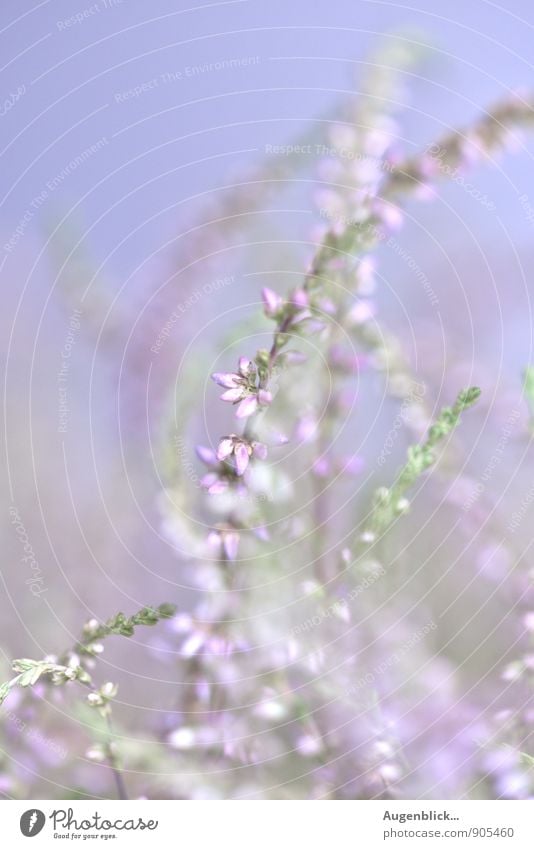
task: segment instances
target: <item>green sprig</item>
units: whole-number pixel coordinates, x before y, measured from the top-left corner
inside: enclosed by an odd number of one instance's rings
[[[361,537],[364,542],[373,543],[378,535],[387,529],[396,517],[407,510],[408,503],[405,497],[406,493],[421,475],[437,461],[435,450],[436,446],[457,427],[464,411],[475,404],[480,396],[481,390],[477,387],[471,387],[459,393],[455,403],[452,407],[443,408],[438,418],[430,428],[427,437],[423,443],[412,446],[408,449],[406,462],[399,472],[394,483],[390,488],[380,487],[374,495],[373,508],[369,524]]]
[[[161,620],[172,617],[176,611],[173,605],[165,603],[155,608],[145,607],[129,618],[122,613],[118,613],[103,625],[93,619],[84,626],[82,637],[73,650],[65,655],[65,663],[56,663],[45,660],[17,659],[12,662],[12,670],[18,673],[15,677],[0,686],[0,706],[15,686],[30,687],[35,685],[44,674],[53,685],[61,685],[71,681],[77,681],[86,686],[92,686],[92,678],[80,663],[78,655],[85,654],[93,656],[99,653],[95,641],[113,634],[129,637],[133,635],[136,626],[153,626]],[[108,702],[113,696],[110,690],[102,689],[96,692]]]
[[[119,612],[105,623],[99,623],[95,620],[91,620],[84,626],[82,639],[76,645],[74,651],[91,655],[95,654],[95,642],[111,635],[116,635],[128,637],[134,636],[136,626],[154,626],[161,620],[171,618],[177,610],[173,604],[163,603],[156,608],[145,607],[130,617],[126,617],[124,613]]]

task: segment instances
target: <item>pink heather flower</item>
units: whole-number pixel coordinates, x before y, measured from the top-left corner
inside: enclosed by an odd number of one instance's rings
[[[247,378],[255,372],[255,366],[253,362],[249,359],[245,357],[240,357],[238,363],[238,368],[239,374],[243,377]]]
[[[271,405],[273,397],[271,392],[267,390],[260,389],[257,396],[259,405],[266,406]]]
[[[298,288],[292,293],[291,298],[291,303],[298,307],[307,307],[309,303],[309,299],[308,294],[304,289]]]
[[[242,382],[240,375],[233,373],[215,373],[211,375],[212,380],[216,383],[222,387],[227,388],[234,388]]]
[[[270,288],[262,288],[262,298],[264,305],[264,312],[267,317],[272,318],[276,317],[282,306],[283,302],[282,298]]]
[[[235,462],[236,471],[238,476],[242,476],[246,470],[248,466],[250,458],[253,456],[261,460],[265,460],[267,456],[267,446],[263,443],[255,441],[251,443],[233,433],[220,441],[217,453],[218,459],[222,461],[233,455]]]
[[[217,457],[213,449],[200,445],[195,447],[196,453],[199,459],[206,465],[211,466],[216,465],[217,461]]]
[[[234,449],[234,437],[230,436],[220,440],[219,445],[217,451],[217,458],[219,461],[223,461],[233,453]]]
[[[213,530],[208,534],[207,541],[209,545],[213,550],[215,556],[225,555],[226,559],[232,561],[236,559],[240,538],[239,532],[228,529],[221,530]]]
[[[203,488],[207,490],[210,495],[221,494],[227,490],[229,485],[228,481],[220,477],[214,472],[206,475],[201,479],[200,483]]]
[[[249,462],[249,447],[242,442],[240,442],[235,445],[234,452],[237,475],[241,476],[245,472]]]
[[[236,418],[244,418],[248,417],[253,414],[256,410],[258,405],[258,400],[257,396],[253,395],[249,395],[248,397],[244,398],[238,406],[236,412]]]
[[[220,396],[221,400],[230,402],[234,403],[240,400],[245,397],[246,393],[246,388],[243,386],[239,386],[234,388],[229,389]]]

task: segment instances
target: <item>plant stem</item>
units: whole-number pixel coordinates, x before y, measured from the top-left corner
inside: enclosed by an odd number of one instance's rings
[[[117,789],[118,798],[122,800],[128,800],[129,798],[124,779],[123,773],[119,764],[116,754],[113,749],[113,741],[109,740],[106,746],[106,750],[110,767],[112,771]],[[109,733],[113,738],[115,735],[112,719],[108,713],[106,720]]]

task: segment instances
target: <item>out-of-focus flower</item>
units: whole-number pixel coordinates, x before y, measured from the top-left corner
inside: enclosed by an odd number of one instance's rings
[[[279,295],[270,288],[262,288],[262,297],[265,315],[270,318],[276,318],[278,315],[284,303],[280,295]]]
[[[211,548],[216,552],[225,556],[227,560],[232,561],[236,559],[239,547],[240,535],[238,531],[231,529],[219,529],[211,532],[208,536],[208,542]]]
[[[249,461],[252,456],[257,457],[262,460],[266,459],[267,453],[267,445],[256,441],[251,442],[235,434],[230,435],[222,438],[219,443],[216,456],[219,461],[223,461],[233,456],[237,475],[242,476],[248,467]]]

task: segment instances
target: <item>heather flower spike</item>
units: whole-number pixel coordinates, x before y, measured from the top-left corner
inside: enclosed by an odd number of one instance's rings
[[[534,711],[529,701],[534,680],[534,610],[530,575],[520,566],[528,552],[515,550],[511,532],[501,533],[477,451],[439,461],[466,410],[478,401],[479,389],[467,388],[429,424],[434,406],[432,365],[423,386],[403,355],[400,341],[374,318],[383,297],[370,301],[376,282],[374,250],[401,244],[386,235],[400,229],[404,201],[428,195],[438,177],[453,176],[508,145],[510,129],[534,123],[531,98],[516,96],[484,115],[473,128],[449,134],[422,153],[405,157],[390,105],[404,101],[393,68],[409,71],[413,60],[404,38],[370,64],[355,108],[338,114],[334,126],[324,132],[325,152],[318,176],[321,224],[308,239],[319,247],[287,291],[262,290],[263,313],[271,322],[267,341],[264,324],[231,327],[231,338],[252,338],[261,327],[264,347],[212,376],[224,402],[235,405],[236,433],[216,432],[215,450],[199,444],[195,453],[205,467],[199,483],[184,457],[172,464],[172,498],[160,499],[179,562],[170,564],[176,594],[191,586],[194,611],[176,615],[172,605],[146,606],[130,617],[120,612],[105,622],[89,619],[78,642],[62,655],[14,661],[11,679],[0,687],[0,699],[19,696],[13,712],[35,724],[29,690],[62,704],[50,717],[68,715],[69,699],[79,699],[99,738],[87,752],[96,773],[93,783],[85,778],[92,768],[68,757],[65,782],[78,796],[105,796],[107,776],[114,777],[118,797],[126,798],[120,748],[127,712],[116,702],[117,684],[99,675],[99,657],[112,634],[131,639],[140,627],[162,625],[129,648],[168,667],[169,710],[150,710],[150,724],[124,750],[134,798],[257,798],[358,799],[455,798],[455,794],[528,799],[534,798],[533,755],[529,750]],[[487,699],[487,690],[469,686],[470,665],[457,664],[461,640],[449,652],[450,634],[466,605],[453,604],[457,576],[468,607],[476,597],[504,599],[511,619],[519,610],[520,627],[495,613],[501,644],[521,644],[494,684],[498,699]],[[263,199],[290,173],[289,157],[276,156],[240,193],[202,232],[202,256],[221,257],[217,220],[226,228],[243,226],[242,209],[263,209]],[[42,757],[30,735],[4,730],[31,758],[2,763],[1,791],[15,797],[51,760],[50,746]],[[429,516],[437,522],[444,497],[451,508],[465,502],[469,481],[462,469],[468,457],[477,481],[485,480],[485,496],[462,512],[437,546],[428,543]],[[377,394],[372,385],[399,411],[376,464],[366,436]],[[475,547],[482,536],[498,568],[481,572]],[[401,468],[395,473],[394,453],[406,436],[411,447]],[[525,374],[525,397],[534,416],[534,373]],[[478,626],[467,609],[465,632],[476,648]],[[184,390],[180,414],[196,411]],[[447,588],[446,607],[428,586],[441,587]],[[120,739],[113,733],[112,712],[120,712]],[[198,362],[190,371],[192,391],[198,391]],[[411,526],[403,517],[424,507]],[[460,481],[462,498],[449,494]],[[358,381],[364,364],[370,380]],[[211,431],[218,423],[217,411],[208,424]]]

